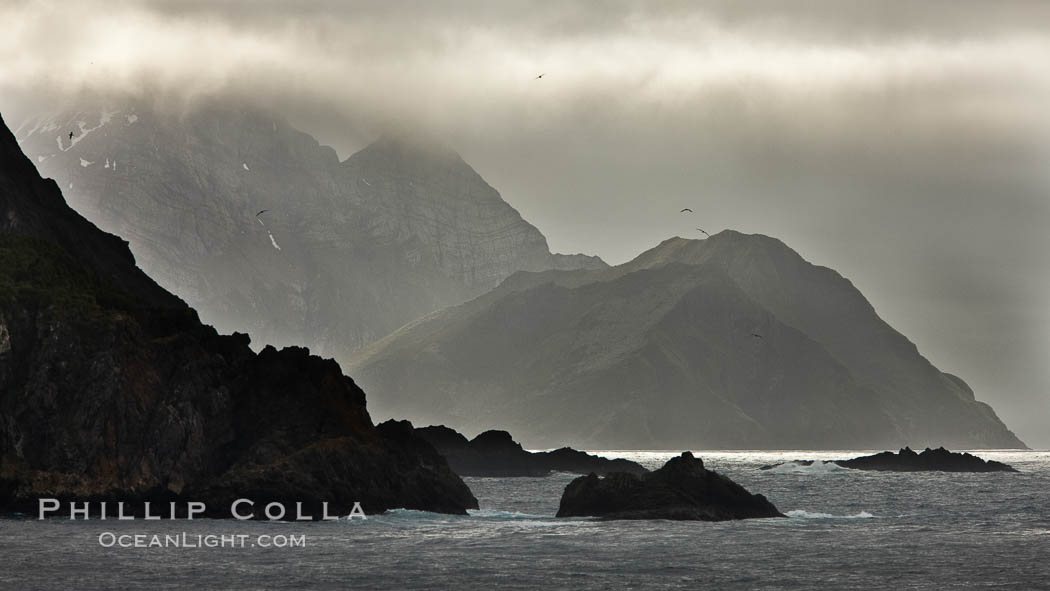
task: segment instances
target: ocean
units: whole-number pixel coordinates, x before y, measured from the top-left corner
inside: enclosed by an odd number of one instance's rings
[[[715,523],[654,521],[611,522],[554,518],[563,488],[575,475],[559,473],[545,478],[466,478],[482,508],[465,517],[400,510],[362,520],[288,523],[221,520],[134,521],[0,518],[0,589],[100,589],[148,587],[154,589],[694,589],[1050,589],[1050,451],[978,451],[975,455],[1008,463],[1021,473],[884,473],[855,471],[821,465],[760,471],[761,465],[796,459],[841,459],[872,452],[850,451],[693,451],[708,467],[769,498],[788,518]],[[243,536],[244,547],[209,547],[199,544],[152,547],[103,546],[99,538],[107,542],[136,535],[148,542],[155,535],[200,542],[210,535]],[[678,452],[595,452],[608,457],[626,457],[654,469]]]

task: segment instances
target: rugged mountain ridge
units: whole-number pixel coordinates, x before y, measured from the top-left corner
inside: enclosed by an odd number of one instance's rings
[[[373,411],[469,430],[496,423],[506,426],[530,446],[545,447],[555,442],[585,449],[622,448],[810,448],[889,447],[905,442],[962,447],[1024,447],[960,379],[937,371],[908,340],[883,322],[857,289],[835,271],[810,264],[777,239],[725,231],[705,240],[670,239],[626,264],[606,269],[514,274],[493,291],[465,304],[438,312],[359,352],[350,362],[356,377],[376,394]],[[412,373],[397,370],[410,364]]]
[[[26,122],[15,135],[43,174],[55,178],[67,192],[71,205],[103,229],[126,238],[143,269],[166,288],[184,298],[222,332],[247,331],[259,344],[305,345],[322,354],[344,360],[351,352],[430,312],[482,294],[516,271],[605,266],[597,257],[555,255],[549,252],[545,238],[453,151],[434,142],[419,142],[400,135],[387,135],[341,163],[335,152],[276,116],[218,99],[201,102],[177,116],[144,101],[122,104],[118,108],[76,109]]]
[[[334,513],[347,514],[357,501],[370,513],[400,506],[460,514],[478,505],[469,490],[431,446],[408,431],[374,427],[365,406],[365,395],[332,361],[313,356],[304,348],[250,350],[246,334],[223,336],[201,323],[193,309],[154,283],[136,267],[127,243],[94,227],[66,205],[55,182],[41,178],[0,118],[0,438],[0,511],[36,511],[36,498],[53,497],[66,501],[203,501],[216,513],[236,498],[248,497],[257,502],[300,503],[317,517],[326,501]]]

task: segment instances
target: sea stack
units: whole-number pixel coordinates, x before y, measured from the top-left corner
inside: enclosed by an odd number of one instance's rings
[[[695,457],[689,452],[685,452],[655,471],[641,476],[623,473],[612,473],[603,478],[593,473],[573,480],[564,490],[557,517],[594,516],[607,520],[626,519],[652,519],[722,521],[753,518],[784,517],[782,513],[761,494],[753,494],[723,475],[705,468],[701,459]]]

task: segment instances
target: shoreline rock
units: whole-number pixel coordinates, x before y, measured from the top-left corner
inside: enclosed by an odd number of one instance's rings
[[[557,517],[594,516],[607,520],[659,519],[717,521],[757,518],[785,517],[782,513],[761,494],[753,494],[727,477],[704,468],[702,460],[685,451],[681,456],[671,459],[660,469],[640,476],[626,473],[612,473],[603,478],[594,473],[575,479],[565,488],[559,507]]]

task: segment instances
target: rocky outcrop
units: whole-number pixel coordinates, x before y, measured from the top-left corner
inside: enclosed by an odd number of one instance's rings
[[[658,470],[642,475],[611,473],[603,478],[593,474],[575,479],[566,487],[560,502],[557,517],[596,516],[605,519],[660,519],[718,521],[753,518],[784,517],[763,495],[751,493],[728,478],[704,467],[702,460],[685,451],[681,456],[673,458]]]
[[[257,504],[298,502],[317,517],[325,501],[333,514],[347,514],[358,501],[368,513],[401,507],[461,514],[478,505],[468,489],[430,445],[404,429],[374,427],[365,406],[365,393],[332,362],[299,348],[253,350],[246,335],[223,336],[200,322],[193,309],[152,282],[135,264],[126,242],[102,232],[67,207],[55,182],[40,177],[0,120],[0,324],[4,347],[0,351],[0,511],[35,511],[38,497],[53,497],[66,501],[204,501],[212,514],[223,511],[234,498],[249,497]]]
[[[384,393],[372,408],[378,415],[403,416],[419,424],[446,424],[460,430],[482,430],[496,420],[530,448],[568,445],[580,449],[887,449],[901,441],[961,448],[1018,448],[1024,445],[959,378],[938,371],[906,338],[886,324],[850,282],[830,269],[812,265],[775,238],[724,231],[704,240],[671,239],[627,263],[609,269],[516,273],[493,291],[457,307],[438,312],[356,353],[348,367],[367,390]]]
[[[910,472],[917,471],[970,472],[1017,472],[1014,468],[1004,463],[980,458],[967,453],[952,452],[942,447],[935,449],[926,448],[923,452],[917,453],[906,446],[895,454],[889,451],[847,460],[823,460],[822,464],[832,464],[845,468],[862,470]],[[759,470],[770,470],[787,465],[791,466],[808,467],[814,464],[815,460],[794,460],[790,462],[784,462],[762,466]]]
[[[873,455],[844,460],[834,461],[837,465],[848,468],[862,470],[910,472],[917,471],[968,472],[1017,472],[1014,468],[1004,463],[980,458],[968,453],[952,452],[942,447],[935,449],[926,448],[923,452],[917,453],[906,446],[895,454],[889,451]]]
[[[539,477],[546,476],[553,472],[593,473],[603,474],[614,472],[641,474],[648,471],[638,464],[621,458],[609,459],[589,454],[566,447],[547,452],[528,452],[505,431],[492,430],[481,433],[472,440],[468,440],[461,434],[445,426],[431,426],[417,429],[416,433],[435,447],[447,460],[453,471],[462,476],[499,477],[513,477],[524,476]]]
[[[246,331],[258,345],[303,345],[322,355],[344,361],[350,353],[431,312],[480,295],[516,271],[606,266],[596,257],[551,255],[545,238],[454,152],[440,144],[387,135],[341,163],[335,152],[273,114],[244,108],[230,100],[205,100],[176,116],[147,102],[127,103],[114,108],[78,108],[24,124],[18,138],[42,173],[56,178],[73,207],[102,229],[127,239],[142,268],[165,288],[187,300],[207,322],[223,332]]]

